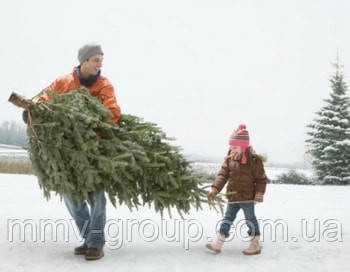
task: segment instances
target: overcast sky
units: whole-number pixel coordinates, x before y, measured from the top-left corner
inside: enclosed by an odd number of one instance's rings
[[[312,121],[315,111],[319,110],[330,91],[329,77],[335,72],[331,64],[335,61],[338,48],[348,83],[350,71],[350,1],[346,0],[258,0],[254,1],[244,0],[135,0],[115,1],[67,0],[35,1],[1,0],[0,5],[0,56],[1,94],[0,121],[12,120],[21,122],[21,111],[6,101],[12,90],[31,98],[52,82],[58,76],[69,73],[77,63],[77,49],[88,40],[101,42],[105,55],[103,74],[109,78],[115,86],[117,99],[124,113],[133,114],[158,124],[171,136],[177,138],[176,144],[181,145],[185,152],[222,159],[226,152],[230,133],[240,123],[246,123],[251,136],[251,143],[258,152],[266,153],[272,162],[289,163],[304,161],[306,125]]]

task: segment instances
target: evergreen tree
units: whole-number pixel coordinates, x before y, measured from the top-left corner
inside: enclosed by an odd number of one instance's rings
[[[330,80],[332,90],[329,98],[324,100],[325,104],[317,113],[313,123],[308,126],[310,130],[307,134],[311,137],[306,141],[308,145],[308,151],[312,157],[312,164],[315,170],[316,175],[320,184],[350,184],[350,127],[349,98],[347,94],[347,86],[344,81],[344,77],[339,64],[339,59],[335,65],[336,71]]]
[[[111,112],[84,88],[63,94],[51,93],[52,98],[47,102],[24,106],[29,108],[29,123],[27,132],[29,140],[29,153],[33,168],[45,196],[49,198],[51,192],[67,196],[73,200],[90,200],[93,191],[105,190],[114,206],[125,203],[130,209],[145,205],[153,206],[157,212],[163,213],[164,209],[176,208],[180,214],[189,212],[191,207],[200,208],[202,202],[208,203],[211,208],[221,207],[222,201],[220,197],[214,201],[209,199],[205,182],[210,181],[203,173],[196,173],[181,153],[179,148],[170,144],[170,140],[162,130],[153,123],[145,122],[140,118],[130,115],[123,115],[117,124],[110,124],[105,121]]]

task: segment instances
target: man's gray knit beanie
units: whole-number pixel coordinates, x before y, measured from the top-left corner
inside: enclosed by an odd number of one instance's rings
[[[102,54],[103,56],[103,52],[102,49],[100,45],[96,43],[89,43],[84,45],[79,49],[78,54],[78,59],[80,64],[81,64],[92,56],[96,55],[97,54]]]

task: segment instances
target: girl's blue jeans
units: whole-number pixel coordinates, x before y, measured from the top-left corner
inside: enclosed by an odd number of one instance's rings
[[[223,220],[220,227],[219,233],[223,235],[227,238],[229,236],[229,232],[232,224],[235,219],[238,212],[241,208],[243,210],[248,227],[248,235],[251,236],[260,236],[260,232],[259,227],[256,216],[255,215],[255,204],[253,203],[228,203],[226,211]]]

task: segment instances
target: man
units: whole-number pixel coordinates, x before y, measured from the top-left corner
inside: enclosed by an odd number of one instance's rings
[[[92,42],[81,47],[78,52],[78,58],[80,65],[74,68],[70,74],[60,77],[51,84],[47,89],[59,92],[60,93],[66,93],[74,89],[76,89],[82,86],[88,88],[92,95],[101,101],[103,105],[110,109],[112,115],[110,121],[108,122],[115,123],[119,120],[121,112],[120,108],[117,104],[113,86],[106,77],[101,76],[101,69],[103,61],[103,52],[100,45]],[[39,98],[38,102],[46,101],[51,98],[48,93],[44,92],[44,94]]]
[[[116,100],[113,86],[106,77],[101,76],[101,69],[103,61],[103,52],[100,45],[95,43],[90,43],[81,47],[78,52],[78,58],[80,65],[74,68],[70,74],[60,77],[51,84],[46,90],[55,91],[59,93],[66,93],[74,89],[78,89],[82,86],[86,87],[94,96],[100,100],[103,105],[110,109],[111,113],[110,117],[107,121],[111,123],[117,123],[120,117],[121,111]],[[64,196],[64,200],[69,212],[75,221],[84,240],[84,244],[74,249],[75,255],[85,255],[85,260],[96,260],[104,257],[103,247],[105,242],[104,235],[104,230],[106,218],[106,200],[104,191],[93,193],[93,200],[89,212],[88,204],[84,201],[80,203],[73,201]],[[38,102],[43,102],[50,99],[50,96],[46,91],[39,97]]]

